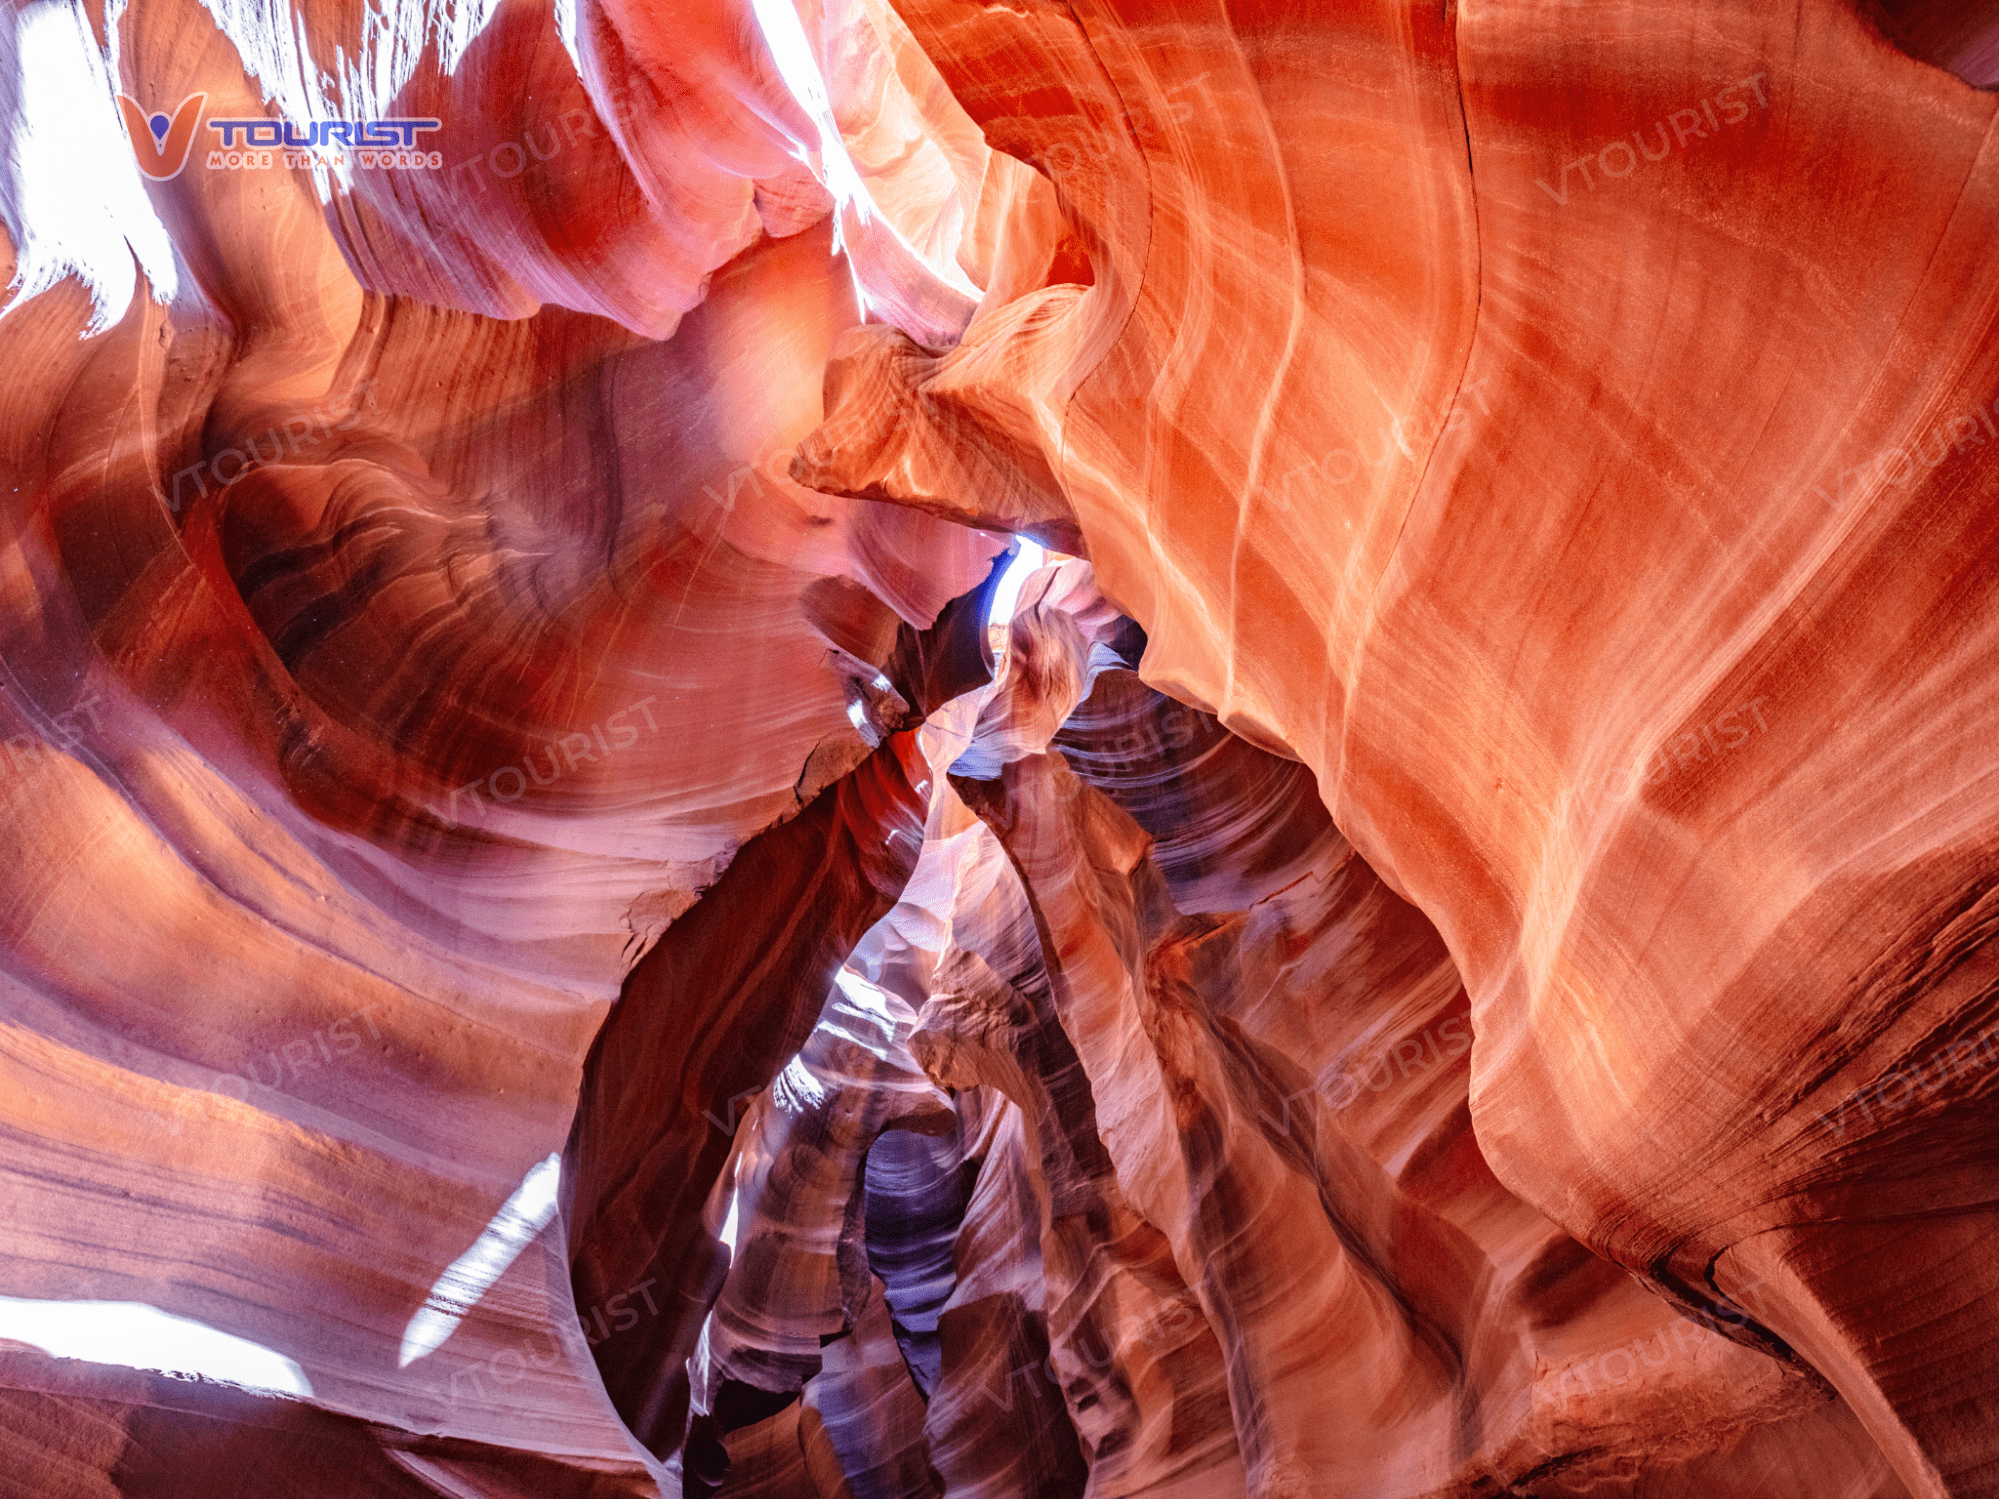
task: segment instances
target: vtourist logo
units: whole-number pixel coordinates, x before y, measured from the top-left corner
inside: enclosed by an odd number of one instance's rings
[[[211,120],[208,127],[221,135],[221,149],[209,151],[207,164],[212,170],[276,166],[280,155],[287,168],[311,167],[407,169],[441,169],[442,153],[418,150],[417,134],[443,128],[439,119],[394,118],[365,120],[313,120],[302,130],[288,120],[249,119]]]
[[[443,164],[441,153],[419,149],[419,134],[443,128],[436,118],[396,118],[357,120],[311,120],[301,127],[290,120],[212,119],[206,124],[220,139],[207,153],[204,165],[211,170],[238,170],[283,166],[289,168],[440,169]],[[161,111],[150,114],[134,100],[121,94],[118,101],[141,172],[152,181],[176,179],[189,161],[207,95],[198,92],[183,100],[171,117]]]
[[[148,114],[136,101],[120,93],[118,102],[142,174],[154,181],[172,180],[182,172],[189,158],[206,93],[196,93],[184,99],[171,118],[164,113]]]

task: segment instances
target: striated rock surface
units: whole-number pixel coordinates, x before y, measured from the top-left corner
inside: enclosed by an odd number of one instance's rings
[[[1997,15],[1919,0],[1288,7],[803,0],[393,0],[28,0],[0,18],[0,218],[11,281],[0,352],[0,1492],[24,1495],[1980,1494],[1999,1484],[1999,685]]]

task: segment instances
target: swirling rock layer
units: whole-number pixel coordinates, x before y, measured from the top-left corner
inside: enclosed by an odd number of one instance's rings
[[[13,272],[0,418],[0,1489],[33,1494],[1946,1494],[1999,1485],[1999,947],[1999,270],[1998,21],[1984,7],[1842,1],[1265,7],[881,0],[329,5],[313,0],[35,0],[0,19],[0,219]],[[355,143],[380,119],[424,136],[414,162],[374,166]],[[246,120],[311,149],[210,153]]]

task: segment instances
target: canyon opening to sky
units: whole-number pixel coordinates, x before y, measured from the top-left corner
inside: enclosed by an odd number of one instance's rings
[[[26,1496],[1984,1495],[1999,1487],[1999,0],[10,0],[0,18],[0,479],[0,1494]]]

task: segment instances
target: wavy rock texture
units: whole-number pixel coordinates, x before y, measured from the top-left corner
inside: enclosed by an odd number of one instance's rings
[[[903,0],[328,4],[315,0],[33,0],[0,17],[0,214],[15,287],[0,330],[0,1198],[0,1490],[37,1494],[1949,1494],[1999,1486],[1999,976],[1998,261],[1999,12],[1920,2],[1235,6]],[[419,120],[436,166],[211,162],[212,121]],[[147,118],[201,94],[186,167],[141,180]]]
[[[909,6],[912,28],[993,143],[1044,168],[1094,275],[982,311],[959,348],[931,356],[885,329],[847,335],[828,381],[835,412],[793,471],[815,484],[1083,540],[1107,592],[1150,632],[1144,675],[1256,743],[1299,759],[1368,865],[1435,923],[1471,998],[1471,1127],[1501,1184],[1679,1306],[1760,1295],[1745,1339],[1829,1380],[1912,1489],[1985,1488],[1997,1473],[1982,1354],[1999,1286],[1982,1251],[1996,1202],[1983,1038],[1990,1023],[1991,720],[1992,332],[1990,98],[1908,58],[1840,7],[1598,12],[1532,5],[1251,15]],[[902,419],[873,451],[843,441],[873,414]],[[1143,907],[1124,854],[1099,877]],[[1838,182],[1792,168],[1804,140]],[[1025,96],[1005,81],[1021,65],[1051,81]]]

